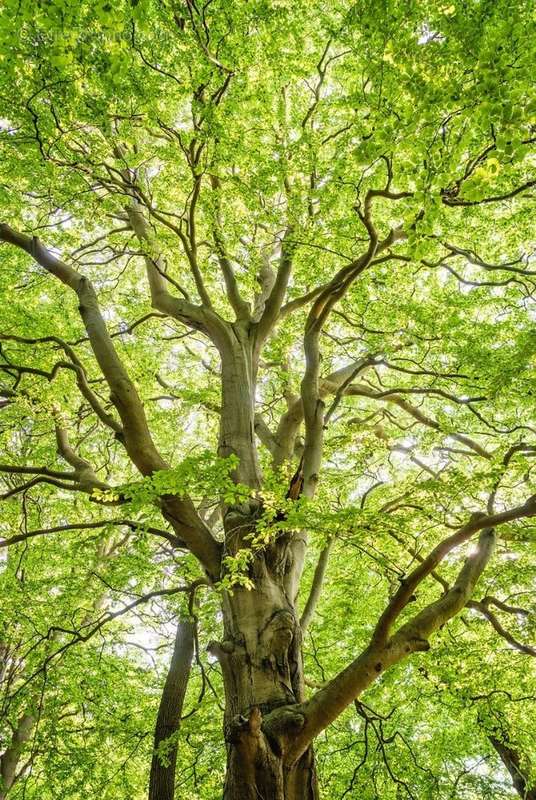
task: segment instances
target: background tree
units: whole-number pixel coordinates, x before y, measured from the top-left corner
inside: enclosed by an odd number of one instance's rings
[[[511,706],[515,695],[481,665],[497,662],[517,684],[531,663],[536,495],[532,492],[534,357],[532,6],[522,3],[6,2],[2,22],[1,339],[6,625],[2,637],[6,675],[2,792],[53,791],[49,736],[56,719],[85,719],[85,685],[73,681],[71,663],[101,687],[91,697],[97,711],[116,701],[113,748],[99,738],[100,723],[90,727],[102,755],[72,776],[71,797],[87,794],[88,788],[141,797],[153,761],[152,797],[170,797],[178,739],[213,749],[214,711],[223,708],[226,778],[212,766],[221,763],[222,737],[204,781],[184,777],[180,749],[176,781],[191,781],[200,796],[308,800],[324,796],[464,796],[467,792],[503,791],[481,767],[473,781],[478,751],[511,769],[518,762],[526,795],[533,787],[529,745]],[[154,707],[127,641],[135,618],[174,641],[178,618],[193,635],[192,730],[179,726],[191,649],[181,651],[182,675],[165,683],[159,720],[171,735],[157,734],[122,715],[130,696]],[[424,765],[407,735],[421,716],[437,758]],[[464,685],[462,714],[451,692],[447,714],[442,686]],[[440,728],[460,717],[459,741],[445,744]],[[113,535],[115,558],[87,561]],[[166,691],[177,688],[173,718],[165,720]],[[338,776],[333,765],[351,753],[352,769]],[[465,687],[467,671],[488,685]],[[169,770],[156,795],[154,771]],[[131,725],[136,743],[129,751],[123,733]],[[316,770],[313,742],[323,742]]]

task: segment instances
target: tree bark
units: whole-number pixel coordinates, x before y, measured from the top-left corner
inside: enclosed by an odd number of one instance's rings
[[[6,800],[9,792],[17,778],[17,772],[20,760],[24,747],[31,737],[33,733],[36,721],[34,714],[27,712],[22,715],[18,721],[9,746],[4,752],[0,759],[0,800]]]
[[[303,723],[303,716],[297,709],[304,699],[300,627],[296,610],[285,589],[285,578],[292,565],[285,557],[284,545],[278,543],[255,558],[249,574],[255,586],[250,590],[239,587],[224,596],[224,641],[211,645],[221,664],[225,690],[225,735],[227,750],[227,771],[223,800],[317,800],[318,792],[312,747],[307,749],[296,764],[287,765],[285,755],[294,733]]]
[[[220,457],[227,457],[232,454],[238,457],[239,463],[234,474],[235,480],[254,489],[258,489],[261,484],[261,476],[255,439],[255,395],[258,366],[257,359],[254,354],[254,343],[251,326],[247,324],[237,322],[229,325],[228,336],[220,348],[221,362],[221,389],[222,393],[219,446]]]
[[[223,597],[224,638],[210,647],[220,662],[225,690],[225,708],[224,723],[227,752],[227,770],[223,800],[315,800],[318,796],[313,754],[309,747],[292,767],[285,764],[285,751],[292,732],[303,718],[291,709],[304,700],[300,626],[296,607],[295,576],[300,573],[302,564],[293,554],[294,534],[279,535],[276,540],[253,552],[248,576],[254,588],[235,587]],[[248,323],[236,322],[231,325],[227,341],[220,351],[222,362],[222,393],[219,453],[224,457],[234,453],[240,459],[234,475],[235,480],[257,490],[262,482],[255,440],[255,391],[258,359],[252,327]],[[262,498],[251,498],[247,503],[224,507],[225,555],[233,557],[242,548],[250,548],[262,506]]]
[[[303,689],[302,632],[296,608],[296,597],[304,560],[304,535],[278,531],[274,539],[257,547],[252,546],[263,504],[259,489],[262,483],[254,438],[255,420],[254,407],[257,364],[250,325],[239,321],[229,326],[229,336],[220,350],[222,362],[222,393],[220,435],[220,456],[236,455],[240,459],[233,478],[256,492],[248,501],[223,508],[224,557],[232,557],[244,549],[249,550],[248,575],[250,589],[237,585],[223,596],[224,639],[210,648],[221,664],[225,694],[224,721],[228,763],[223,800],[318,800],[312,742],[340,713],[386,669],[416,651],[429,649],[428,637],[465,605],[491,556],[496,538],[492,527],[482,531],[484,522],[496,519],[480,515],[443,542],[406,579],[380,619],[369,646],[354,661],[306,702]],[[297,477],[302,495],[313,497],[320,463],[324,411],[318,388],[319,358],[312,333],[310,353],[306,347],[307,367],[302,386],[302,400],[306,429],[305,450]],[[452,548],[470,538],[478,529],[481,533],[476,551],[468,557],[454,585],[444,596],[423,609],[391,635],[391,629],[417,586]]]
[[[516,791],[523,800],[536,800],[536,784],[528,779],[522,767],[519,753],[514,749],[507,736],[503,734],[502,738],[492,735],[488,736],[490,742],[498,754],[507,770],[511,775],[513,786]]]
[[[192,663],[194,643],[194,624],[189,619],[178,623],[172,656],[161,699],[155,727],[154,742],[154,749],[151,766],[148,800],[173,800],[175,788],[175,775],[177,755],[177,736],[180,726],[183,705]],[[158,747],[168,739],[168,745],[165,754],[158,754]]]

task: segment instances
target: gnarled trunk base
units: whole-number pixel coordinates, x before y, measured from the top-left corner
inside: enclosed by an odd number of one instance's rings
[[[277,742],[271,739],[262,729],[262,717],[258,708],[254,708],[248,717],[236,721],[228,736],[228,764],[224,795],[224,800],[318,800],[319,796],[312,748],[306,751],[296,765],[289,768],[284,764],[284,756]]]

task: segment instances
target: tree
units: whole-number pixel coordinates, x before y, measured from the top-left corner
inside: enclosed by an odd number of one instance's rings
[[[16,717],[3,759],[13,777],[27,774],[21,760],[36,722],[30,691],[78,643],[89,641],[120,617],[167,598],[174,616],[189,617],[203,640],[222,674],[227,765],[224,799],[310,800],[320,796],[312,743],[354,707],[369,732],[383,720],[358,698],[414,664],[434,662],[433,636],[458,615],[477,614],[481,659],[496,645],[486,642],[487,625],[530,661],[526,603],[512,613],[513,597],[531,591],[530,536],[536,506],[530,465],[536,449],[532,422],[535,344],[532,209],[535,118],[530,93],[533,14],[530,3],[361,3],[214,2],[33,3],[8,0],[3,14],[2,284],[6,299],[1,337],[6,536],[11,592],[21,592],[17,551],[50,560],[48,587],[55,588],[55,565],[69,531],[119,531],[118,560],[89,578],[105,585],[107,606],[86,618],[69,594],[62,602],[71,624],[52,623],[8,683],[9,702],[26,700],[32,720],[22,743]],[[305,672],[320,603],[332,609],[344,641],[344,613],[351,636],[319,681]],[[167,681],[159,720],[171,735],[155,737],[167,794],[155,795],[155,760],[151,797],[169,797],[190,655],[183,652],[176,715],[165,721]],[[485,734],[503,759],[511,738],[484,727]],[[135,586],[135,597],[116,609],[110,598]],[[4,648],[18,650],[6,631]],[[451,658],[444,647],[437,670]]]

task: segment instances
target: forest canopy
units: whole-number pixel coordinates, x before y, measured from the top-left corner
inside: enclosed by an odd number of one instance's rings
[[[536,243],[533,220],[536,191],[535,12],[529,0],[116,0],[2,0],[0,30],[0,800],[175,800],[352,800],[536,800],[536,524]]]

